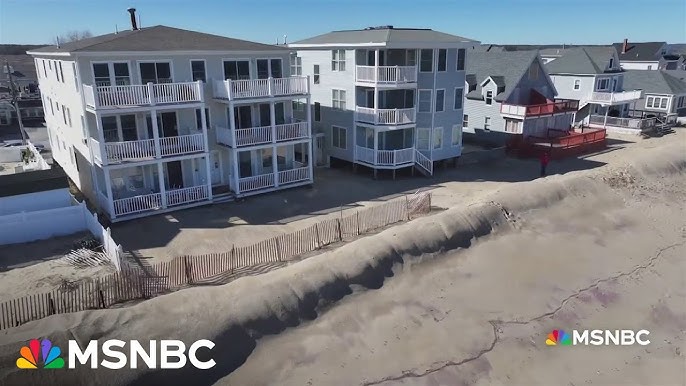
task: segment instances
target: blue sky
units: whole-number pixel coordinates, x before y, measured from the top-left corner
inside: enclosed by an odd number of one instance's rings
[[[42,0],[0,0],[0,43],[42,44],[51,42],[54,36],[73,30],[89,30],[95,35],[114,32],[116,25],[120,30],[129,28],[127,8],[131,6],[137,8],[143,26],[166,25],[273,44],[278,36],[288,35],[288,42],[339,29],[353,29],[378,25],[430,28],[490,43],[515,44],[606,44],[628,38],[633,41],[667,41],[671,43],[686,43],[686,0],[316,0]]]

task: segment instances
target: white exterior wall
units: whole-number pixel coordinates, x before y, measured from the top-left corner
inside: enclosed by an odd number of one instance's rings
[[[591,75],[551,75],[551,80],[552,79],[558,94],[557,98],[566,99],[573,99],[581,101],[581,103],[588,98],[590,94],[594,91],[595,83],[595,76]],[[576,80],[579,80],[579,89],[575,91],[574,86]]]
[[[623,61],[620,64],[622,69],[629,70],[659,70],[659,62],[657,61],[635,62],[631,62]]]

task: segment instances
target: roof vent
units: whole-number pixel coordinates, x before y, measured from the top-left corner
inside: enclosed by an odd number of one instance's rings
[[[395,28],[391,25],[387,25],[385,26],[375,26],[367,27],[363,30],[377,30],[387,29],[391,29]]]
[[[131,21],[131,29],[134,31],[138,30],[137,22],[136,21],[136,17],[135,12],[136,14],[136,9],[134,8],[128,8],[127,11],[129,12]]]

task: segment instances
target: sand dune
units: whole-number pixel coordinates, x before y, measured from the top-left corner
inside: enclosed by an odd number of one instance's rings
[[[0,380],[7,384],[207,384],[349,385],[362,384],[571,384],[683,384],[686,287],[684,283],[686,171],[686,152],[682,142],[630,154],[631,162],[511,185],[461,206],[404,224],[274,272],[240,279],[225,286],[184,290],[127,308],[58,315],[2,332],[0,338]],[[20,371],[13,368],[19,347],[31,338],[46,336],[65,348],[67,339],[179,339],[189,342],[202,338],[216,341],[212,356],[219,364],[206,372],[189,368],[173,371],[129,370],[110,371],[81,368],[67,371]],[[650,328],[656,343],[648,349],[630,347],[550,351],[540,339],[552,328]]]

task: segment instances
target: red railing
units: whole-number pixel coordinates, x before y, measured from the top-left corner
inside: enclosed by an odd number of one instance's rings
[[[551,157],[557,159],[580,154],[586,152],[605,148],[606,130],[602,129],[584,129],[580,132],[549,129],[546,137],[538,137],[530,136],[526,138],[513,138],[507,145],[509,151],[516,151],[517,155],[521,157],[536,157],[545,151],[550,151]]]
[[[579,100],[564,100],[560,99],[553,102],[544,104],[532,105],[515,105],[501,104],[501,113],[510,114],[528,117],[533,116],[546,115],[567,112],[574,112],[578,110],[579,104]]]

